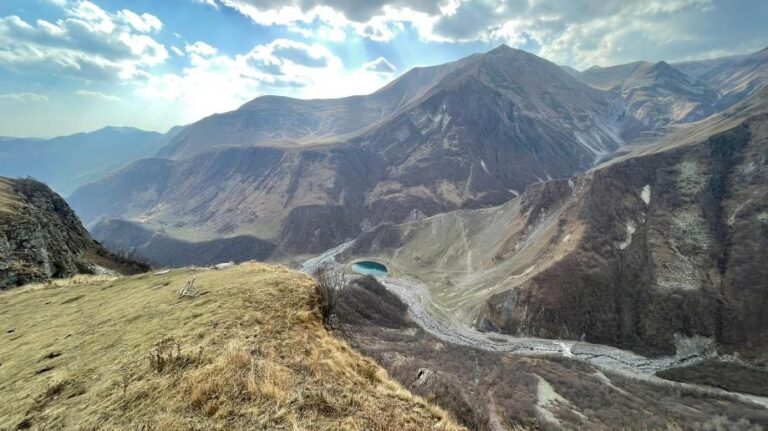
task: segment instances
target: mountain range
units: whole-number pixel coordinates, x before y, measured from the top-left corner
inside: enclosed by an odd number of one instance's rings
[[[602,92],[574,79],[554,64],[523,51],[501,47],[486,54],[473,56],[444,66],[413,70],[371,96],[328,101],[301,101],[279,98],[260,98],[231,113],[209,117],[185,128],[158,153],[166,157],[140,160],[99,181],[81,188],[71,195],[71,203],[89,225],[105,217],[126,217],[181,239],[202,240],[246,234],[277,243],[279,250],[293,254],[316,253],[379,224],[398,222],[457,209],[497,205],[519,194],[527,185],[584,171],[622,144],[619,122]],[[288,128],[257,131],[277,115]],[[353,119],[341,126],[337,120],[350,110],[374,121]],[[208,152],[198,153],[203,143]]]
[[[655,354],[674,352],[676,334],[706,334],[742,353],[760,355],[764,345],[759,316],[727,322],[717,316],[762,300],[758,283],[754,297],[740,297],[734,289],[747,276],[728,260],[757,250],[759,238],[742,247],[729,239],[762,229],[760,198],[734,204],[735,196],[761,194],[760,153],[766,98],[766,50],[745,56],[678,64],[641,62],[582,71],[568,70],[529,53],[504,46],[440,66],[413,69],[372,95],[328,100],[301,100],[269,96],[256,99],[231,112],[212,116],[166,134],[154,157],[139,159],[97,181],[78,188],[68,200],[96,236],[113,249],[135,253],[160,266],[213,263],[213,259],[241,261],[254,258],[293,263],[356,238],[345,258],[375,257],[430,282],[430,291],[442,312],[477,328],[514,334],[589,340]],[[661,305],[680,307],[672,321],[657,320]],[[731,337],[736,327],[750,338],[758,353],[747,348],[744,339]],[[738,214],[757,214],[757,218],[734,224]],[[716,153],[712,142],[728,146],[727,154]],[[736,174],[749,169],[749,182]],[[656,233],[677,230],[682,236]],[[578,312],[587,305],[594,313]]]
[[[678,69],[674,64],[642,62],[570,73],[550,62],[523,51],[502,47],[436,67],[415,68],[372,95],[326,100],[302,100],[269,96],[257,98],[232,112],[211,116],[181,129],[151,158],[142,159],[75,191],[69,200],[89,227],[104,219],[121,218],[178,241],[206,241],[242,237],[273,243],[276,256],[313,254],[328,248],[382,224],[402,222],[454,210],[496,206],[520,194],[528,185],[581,173],[628,144],[653,142],[678,126],[703,119],[750,97],[765,81],[766,51],[720,61],[687,62]],[[98,229],[103,240],[110,240],[109,229]]]
[[[44,139],[0,138],[0,172],[7,176],[31,176],[46,183],[65,197],[81,186],[97,180],[136,160],[154,155],[163,144],[165,139],[173,134],[173,129],[168,135],[131,128],[119,127],[107,127],[94,132]]]

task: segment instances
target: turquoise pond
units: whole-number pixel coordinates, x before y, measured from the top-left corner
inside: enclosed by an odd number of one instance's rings
[[[359,274],[377,276],[383,276],[387,275],[388,271],[386,266],[380,263],[372,261],[362,261],[354,263],[351,267],[351,270]]]

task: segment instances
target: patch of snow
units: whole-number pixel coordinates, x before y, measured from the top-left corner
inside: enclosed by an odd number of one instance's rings
[[[743,202],[739,203],[732,213],[729,217],[728,219],[728,223],[729,225],[733,225],[735,223],[736,217],[741,210],[742,210],[745,205],[751,202],[751,198]]]
[[[643,188],[640,194],[641,199],[645,202],[646,205],[649,205],[651,197],[651,189],[650,185],[646,184]]]
[[[93,264],[91,268],[95,275],[115,275],[119,274],[115,271],[98,265]]]
[[[574,356],[571,350],[571,349],[573,345],[572,343],[567,343],[558,341],[554,341],[553,343],[561,347],[563,356],[569,358]]]
[[[678,333],[674,333],[674,342],[676,350],[675,354],[675,358],[687,358],[695,356],[708,357],[716,355],[717,351],[716,342],[714,337],[706,337],[698,335],[695,335],[688,337]]]
[[[750,160],[749,164],[742,169],[743,174],[748,175],[752,173],[756,168],[756,166],[754,162]]]
[[[482,168],[486,173],[486,174],[491,175],[488,169],[487,168],[486,164],[483,159],[480,159],[480,163]]]
[[[155,272],[154,275],[158,276],[160,275],[164,275],[170,273],[170,269],[165,269],[167,270],[163,270]]]
[[[636,228],[634,221],[628,221],[626,224],[626,231],[627,229],[626,239],[620,243],[616,243],[616,245],[620,250],[624,250],[632,243],[632,239],[634,232],[635,234]]]
[[[410,130],[407,126],[403,125],[394,135],[396,139],[400,142],[403,142],[407,140],[410,136]]]
[[[517,191],[513,189],[508,189],[509,192],[516,197],[520,195],[521,194]]]
[[[230,262],[220,263],[213,266],[213,268],[219,270],[229,268],[234,266],[235,265],[233,261],[228,261]]]

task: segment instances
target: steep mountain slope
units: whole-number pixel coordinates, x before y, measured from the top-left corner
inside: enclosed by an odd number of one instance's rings
[[[136,160],[154,155],[164,142],[164,135],[131,128],[108,127],[91,133],[85,133],[48,139],[19,139],[11,138],[0,140],[0,174],[13,177],[31,176],[45,182],[62,195],[68,195],[78,187],[98,179]]]
[[[762,89],[751,101],[692,127],[677,137],[687,142],[677,146],[665,144],[652,151],[618,159],[576,178],[533,185],[527,189],[525,195],[497,208],[449,213],[407,224],[382,226],[357,238],[345,252],[346,259],[373,258],[387,263],[394,271],[412,275],[429,283],[432,298],[442,313],[485,329],[556,338],[578,339],[624,347],[651,354],[673,353],[679,338],[697,335],[714,338],[724,351],[735,351],[754,361],[768,361],[768,323],[764,318],[768,300],[768,275],[758,256],[768,244],[768,162],[768,89]],[[709,135],[697,135],[695,129],[709,130]]]
[[[48,279],[68,277],[80,273],[100,273],[113,271],[132,273],[148,270],[148,266],[112,255],[93,240],[64,200],[43,184],[32,180],[16,180],[0,176],[0,289]]]
[[[718,103],[719,109],[724,109],[734,105],[752,95],[762,87],[768,84],[768,47],[758,52],[744,57],[735,62],[728,62],[710,70],[698,79],[711,87],[716,88],[721,92],[722,96]]]
[[[531,183],[581,172],[622,144],[611,108],[603,93],[577,81],[554,64],[530,54],[503,46],[483,55],[477,55],[443,67],[416,70],[372,96],[374,100],[396,93],[387,106],[396,113],[336,142],[288,147],[268,144],[218,147],[191,157],[180,156],[197,152],[197,144],[170,146],[174,159],[143,159],[98,182],[82,187],[70,197],[73,205],[87,223],[115,216],[139,221],[181,239],[204,240],[227,236],[248,235],[275,242],[287,253],[318,252],[384,222],[397,222],[456,209],[501,204]],[[180,136],[197,130],[191,125]],[[236,111],[225,118],[246,115]]]
[[[602,68],[594,67],[582,72],[581,79],[594,87],[613,91],[624,103],[624,111],[625,125],[621,135],[630,141],[644,133],[657,131],[670,124],[683,123],[700,120],[716,112],[715,104],[719,98],[717,92],[701,84],[665,62],[652,63],[646,62],[636,62],[631,64]]]
[[[0,295],[0,338],[0,428],[11,430],[100,429],[119,430],[325,430],[338,429],[361,430],[462,431],[442,410],[397,385],[376,363],[358,353],[323,326],[314,280],[284,268],[248,263],[221,271],[193,269],[179,270],[160,275],[147,274],[91,281],[52,289],[24,289]],[[200,296],[180,298],[177,293],[192,278]]]

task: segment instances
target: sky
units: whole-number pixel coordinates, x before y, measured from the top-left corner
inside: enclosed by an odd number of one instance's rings
[[[258,96],[272,94],[303,98],[326,98],[371,93],[413,67],[440,64],[505,44],[581,70],[594,65],[605,66],[639,60],[670,62],[750,53],[768,46],[768,0],[269,0],[0,0],[0,136],[47,137],[94,130],[107,126],[127,126],[164,132],[173,126],[187,124],[216,113],[229,111]]]

